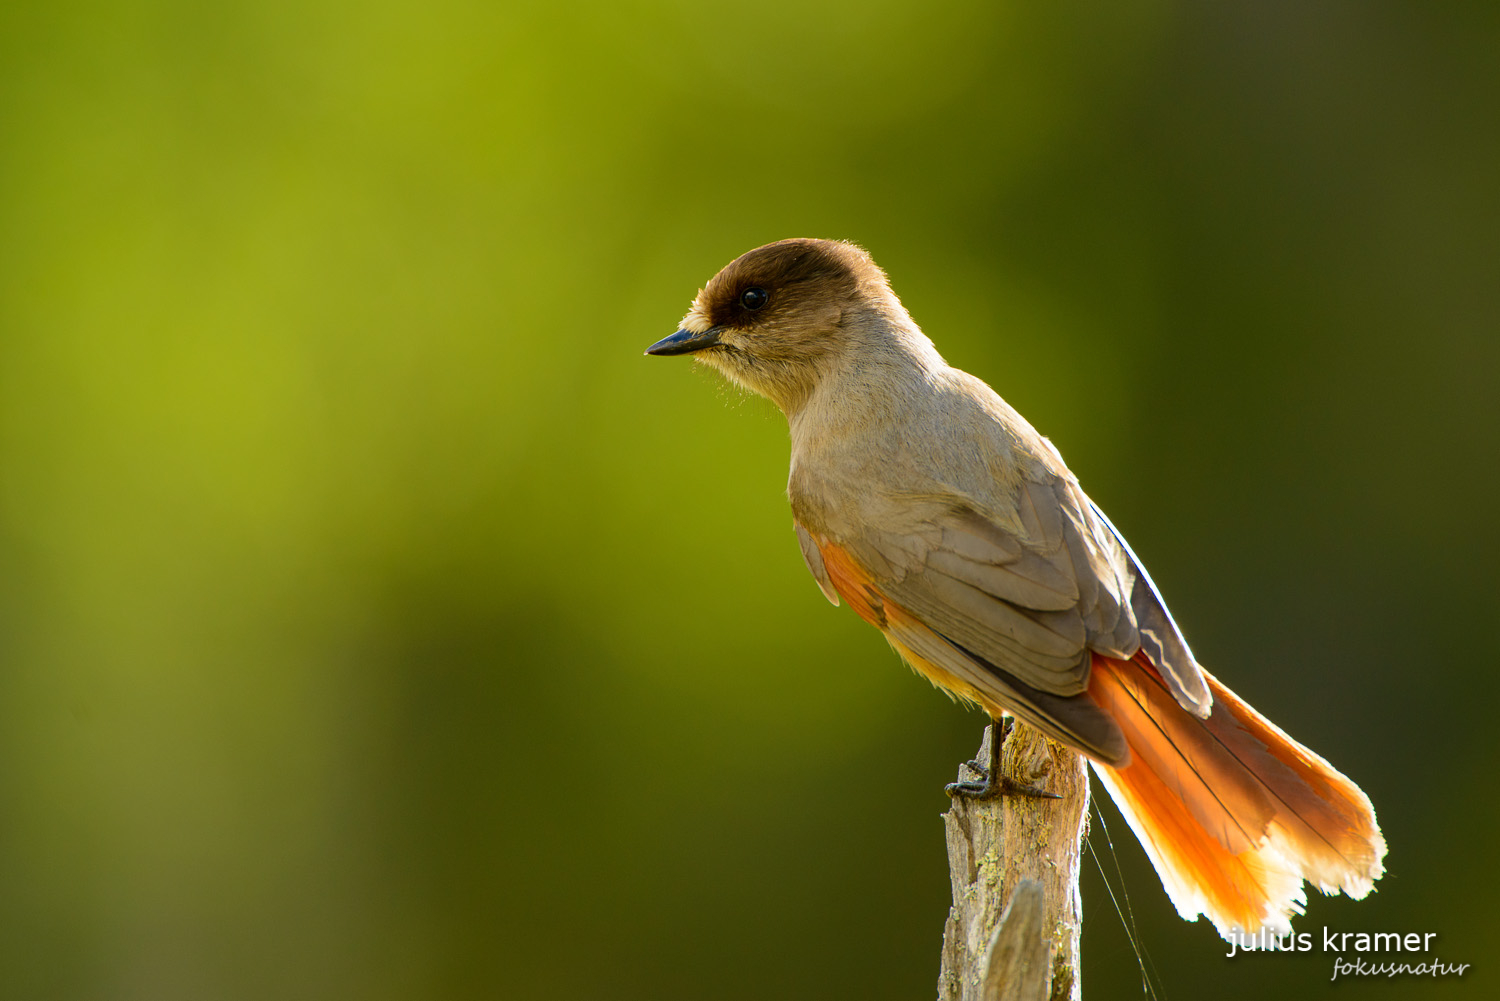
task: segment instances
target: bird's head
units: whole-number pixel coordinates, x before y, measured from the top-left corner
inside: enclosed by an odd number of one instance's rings
[[[691,354],[742,385],[771,399],[786,413],[796,410],[824,375],[868,340],[870,330],[905,314],[888,285],[885,275],[864,250],[848,242],[791,238],[751,250],[727,265],[698,293],[677,332],[647,348],[647,355]]]

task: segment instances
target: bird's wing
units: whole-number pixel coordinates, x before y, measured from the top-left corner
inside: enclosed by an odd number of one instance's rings
[[[884,516],[873,519],[868,529],[850,537],[832,539],[871,575],[883,599],[899,606],[947,641],[1035,689],[1064,697],[1080,694],[1087,688],[1091,649],[1114,656],[1130,656],[1140,644],[1129,598],[1134,583],[1130,564],[1111,534],[1099,531],[1086,498],[1070,478],[1048,475],[1020,483],[1015,494],[1014,516],[1008,525],[958,496],[923,504],[920,527]]]
[[[1138,614],[1154,628],[1171,620],[1129,551],[1070,476],[1044,472],[1019,484],[1008,517],[982,511],[978,503],[957,494],[887,499],[866,511],[857,528],[818,537],[798,525],[807,563],[827,595],[842,595],[860,614],[878,626],[912,663],[937,684],[983,703],[1000,706],[1106,761],[1119,761],[1125,750],[1117,728],[1087,697],[1093,654],[1129,659],[1143,643]],[[1186,673],[1201,684],[1201,678],[1188,653]],[[1186,708],[1197,701],[1172,686]]]

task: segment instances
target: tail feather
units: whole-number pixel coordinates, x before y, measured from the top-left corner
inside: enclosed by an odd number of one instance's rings
[[[1341,891],[1357,899],[1367,894],[1382,873],[1386,847],[1368,799],[1359,788],[1315,753],[1300,745],[1205,672],[1214,700],[1210,717],[1201,720],[1182,709],[1146,657],[1119,660],[1095,655],[1089,694],[1121,726],[1132,760],[1118,769],[1096,763],[1095,769],[1146,849],[1178,911],[1188,920],[1206,914],[1221,932],[1289,931],[1289,916],[1302,912],[1304,879],[1328,894]]]

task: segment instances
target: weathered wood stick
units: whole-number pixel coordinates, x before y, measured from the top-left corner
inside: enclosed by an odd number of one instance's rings
[[[1078,1001],[1081,912],[1078,883],[1088,801],[1088,779],[1082,757],[1020,723],[988,727],[976,761],[987,761],[991,739],[1002,738],[1001,773],[1018,783],[1059,795],[1058,800],[1009,795],[980,801],[957,798],[944,817],[954,903],[945,924],[938,1001]],[[971,781],[982,776],[969,762],[960,767],[960,781]]]

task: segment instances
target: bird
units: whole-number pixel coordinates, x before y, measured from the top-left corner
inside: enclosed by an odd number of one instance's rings
[[[1290,917],[1305,912],[1305,884],[1362,899],[1384,872],[1386,845],[1369,799],[1355,783],[1247,704],[1199,664],[1143,563],[1065,464],[1059,451],[983,381],[947,364],[893,292],[886,274],[861,247],[846,241],[790,238],[753,249],[726,265],[696,294],[677,331],[646,348],[649,356],[688,355],[774,403],[788,419],[791,453],[787,490],[798,544],[809,571],[828,602],[848,604],[931,683],[998,719],[1016,718],[1085,756],[1138,837],[1178,912],[1189,921],[1205,915],[1224,937],[1290,933]],[[992,766],[983,785],[955,790],[973,796],[1004,792]]]

